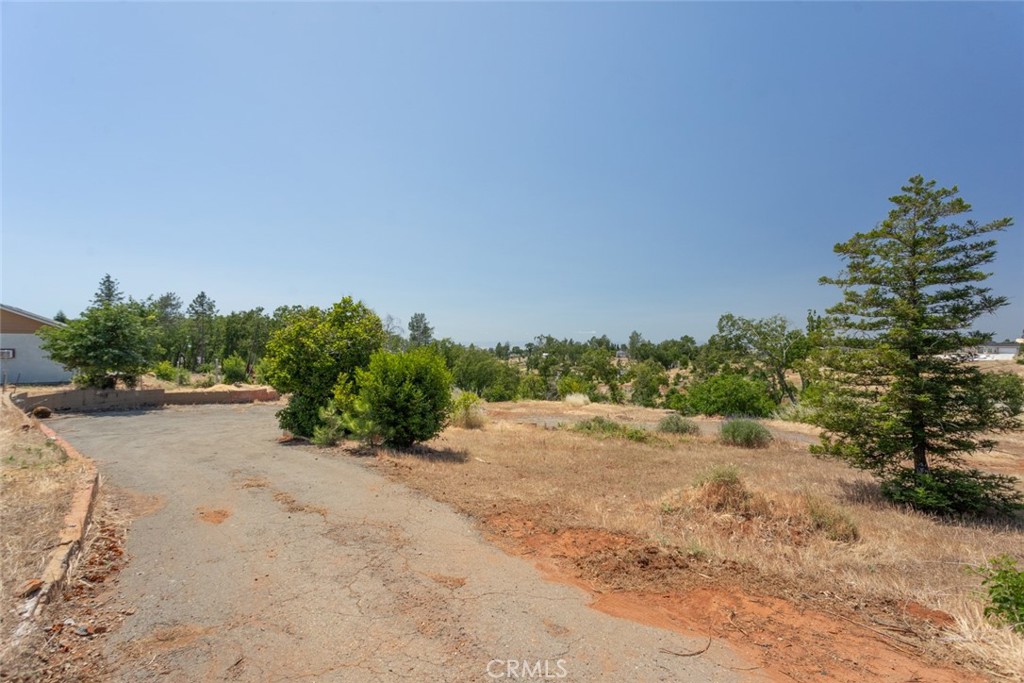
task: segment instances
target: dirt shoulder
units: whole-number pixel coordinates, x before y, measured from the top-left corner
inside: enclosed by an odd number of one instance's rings
[[[0,547],[0,625],[3,643],[11,644],[13,634],[25,615],[27,597],[40,587],[46,565],[59,538],[74,495],[86,471],[84,463],[67,457],[66,453],[37,429],[34,423],[4,398],[0,403],[0,482],[2,489],[0,500],[0,526],[3,530],[3,541]]]
[[[596,438],[553,427],[597,415],[641,425],[657,422],[662,411],[599,405],[572,408],[551,402],[488,405],[489,422],[483,430],[450,429],[427,446],[450,457],[427,458],[394,453],[381,455],[375,464],[389,476],[471,515],[502,548],[534,560],[551,578],[588,589],[596,609],[679,632],[723,638],[776,680],[954,680],[1017,679],[1022,668],[1020,637],[984,622],[976,577],[964,570],[1004,551],[1024,558],[1024,535],[1019,527],[949,524],[892,508],[882,500],[871,478],[835,462],[812,458],[806,449],[807,430],[798,429],[769,448],[752,451],[721,446],[710,437],[667,437],[655,444]],[[694,481],[718,468],[734,468],[741,482],[739,502],[710,498]]]

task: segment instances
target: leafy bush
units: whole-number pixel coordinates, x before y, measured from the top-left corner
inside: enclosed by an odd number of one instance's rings
[[[663,367],[653,360],[647,360],[634,366],[632,370],[633,377],[632,382],[631,402],[635,404],[654,408],[661,399],[661,387],[668,385],[668,376],[665,372]]]
[[[187,386],[191,384],[192,378],[191,372],[184,368],[178,368],[176,373],[175,380],[176,384],[180,386]]]
[[[281,393],[291,394],[288,405],[278,413],[280,427],[298,436],[311,437],[320,422],[319,410],[331,401],[334,388],[340,377],[354,377],[357,368],[365,367],[373,353],[383,346],[386,336],[380,319],[361,302],[346,297],[328,309],[313,307],[294,311],[288,315],[286,325],[274,331],[271,335],[260,371],[262,378]]]
[[[689,412],[707,415],[768,417],[776,406],[769,396],[767,388],[762,384],[736,374],[719,374],[694,385],[689,389],[686,399],[686,405]]]
[[[462,391],[456,392],[453,403],[451,422],[454,426],[466,429],[482,429],[486,421],[481,408],[481,398],[472,392]]]
[[[700,428],[696,423],[676,413],[673,413],[663,418],[659,423],[658,430],[662,432],[689,435],[695,435],[700,433]]]
[[[975,570],[984,577],[982,584],[987,587],[989,603],[984,610],[985,615],[992,617],[1005,624],[1009,625],[1017,632],[1024,633],[1024,570],[1018,570],[1016,560],[1008,555],[1004,554],[989,560],[988,567],[982,567]]]
[[[248,378],[246,372],[246,361],[237,354],[234,354],[224,359],[222,366],[224,381],[229,384],[246,382]]]
[[[404,353],[389,353],[381,350],[373,354],[366,369],[356,369],[356,376],[360,399],[365,405],[364,417],[371,420],[386,446],[405,449],[417,442],[428,440],[440,433],[448,419],[452,401],[451,393],[452,379],[443,359],[428,347],[421,347]]]
[[[720,439],[724,444],[749,448],[764,448],[772,441],[772,435],[764,426],[753,420],[736,419],[727,421],[720,427]]]
[[[559,397],[564,399],[570,395],[579,394],[587,395],[592,389],[592,385],[584,379],[575,374],[566,374],[559,378],[556,384]]]
[[[211,374],[205,374],[201,379],[197,381],[195,385],[200,388],[209,388],[214,386],[217,382],[215,376]]]
[[[887,476],[881,484],[881,493],[894,502],[907,505],[924,512],[942,515],[1011,515],[1017,510],[1024,508],[1024,494],[1016,490],[1014,477],[988,473],[975,469],[961,469],[940,466],[931,468],[928,472],[918,473],[914,469],[905,468]]]
[[[348,433],[343,416],[338,413],[335,404],[327,406],[319,410],[320,422],[314,429],[313,435],[310,440],[314,445],[325,447],[335,446]]]
[[[164,381],[175,381],[178,373],[176,368],[170,361],[162,360],[155,365],[152,370],[157,379]]]
[[[645,429],[629,426],[598,416],[572,425],[572,430],[601,438],[622,438],[641,443],[647,443],[653,439],[653,435]]]
[[[548,398],[548,386],[546,380],[537,373],[527,373],[519,383],[518,392],[518,397],[524,399],[543,400]]]

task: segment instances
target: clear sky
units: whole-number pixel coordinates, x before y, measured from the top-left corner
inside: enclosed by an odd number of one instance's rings
[[[807,308],[822,310],[839,299],[839,291],[816,283],[841,267],[831,247],[885,219],[891,197],[915,173],[958,187],[980,221],[1013,215],[1018,224],[1002,235],[990,285],[1013,303],[978,326],[1001,337],[1019,335],[1024,324],[1024,3],[294,4],[290,3],[28,4],[4,2],[2,6],[2,302],[46,315],[81,313],[107,271],[135,298],[174,290],[185,302],[204,289],[224,311],[289,304],[328,305],[348,294],[402,320],[424,311],[438,334],[467,342],[525,341],[541,333],[580,339],[603,333],[620,342],[635,328],[654,341],[689,334],[702,342],[725,311],[752,318],[781,313],[802,326]]]

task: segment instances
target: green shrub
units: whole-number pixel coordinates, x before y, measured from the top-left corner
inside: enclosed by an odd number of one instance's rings
[[[772,435],[764,426],[753,420],[735,419],[724,422],[720,429],[720,439],[724,444],[749,448],[764,448],[772,441]]]
[[[266,358],[258,360],[253,369],[253,378],[256,383],[262,385],[270,385],[269,374],[272,368],[270,363]]]
[[[245,360],[236,354],[234,354],[223,360],[222,369],[225,382],[230,384],[247,382],[246,365]]]
[[[211,374],[206,374],[201,379],[196,382],[196,386],[200,388],[209,388],[214,386],[217,382],[215,376]]]
[[[659,423],[658,430],[662,432],[689,435],[695,435],[700,433],[700,428],[696,423],[676,413],[673,413],[663,418]]]
[[[993,618],[1002,623],[1010,625],[1017,632],[1024,633],[1024,570],[1018,570],[1016,560],[1008,555],[1004,554],[989,560],[988,566],[974,570],[984,577],[982,584],[987,588],[989,603],[984,610],[985,615]]]
[[[376,352],[371,356],[368,368],[356,370],[357,383],[360,388],[359,397],[365,404],[365,418],[370,419],[387,447],[406,448],[436,436],[446,424],[451,406],[452,377],[442,357],[428,347],[421,347],[402,353]]]
[[[635,365],[632,369],[632,388],[630,399],[633,404],[649,407],[655,407],[661,399],[661,387],[668,385],[668,376],[661,365],[654,361],[647,360]]]
[[[700,475],[694,482],[694,486],[699,487],[705,484],[715,482],[730,485],[737,485],[741,483],[739,469],[734,465],[717,465],[710,470]]]
[[[894,502],[907,505],[924,512],[942,515],[1011,515],[1017,510],[1024,508],[1024,494],[1016,490],[1014,477],[988,473],[975,469],[960,469],[940,466],[931,468],[927,473],[917,473],[912,469],[904,468],[888,476],[881,484],[881,493]]]
[[[205,362],[196,367],[196,372],[203,374],[210,374],[214,373],[216,369],[214,364],[211,362]]]
[[[546,380],[537,373],[528,373],[523,377],[519,383],[518,392],[518,397],[522,399],[543,400],[548,398],[548,388]]]
[[[184,368],[178,368],[176,372],[175,381],[178,386],[190,386],[192,378],[191,372]]]
[[[319,410],[320,423],[314,428],[313,435],[310,440],[314,445],[325,447],[334,446],[348,434],[343,416],[338,413],[336,405],[332,404]]]
[[[695,412],[689,406],[687,402],[686,394],[681,393],[677,387],[671,387],[666,393],[663,404],[665,408],[677,411],[684,414],[692,414]]]
[[[451,425],[466,429],[482,429],[486,421],[482,411],[481,398],[472,392],[463,391],[455,393],[452,409]]]
[[[601,438],[622,438],[641,443],[646,443],[653,440],[653,435],[645,429],[629,426],[598,416],[577,423],[571,427],[572,430]]]
[[[170,361],[162,360],[155,365],[152,370],[157,379],[164,381],[175,381],[178,373],[177,369]]]
[[[579,394],[587,395],[593,389],[592,385],[584,379],[574,374],[567,374],[559,378],[556,384],[558,391],[559,398],[565,399],[568,395]]]
[[[764,385],[742,376],[734,374],[719,374],[711,377],[690,387],[686,397],[687,412],[709,415],[734,416],[767,417],[776,408]]]

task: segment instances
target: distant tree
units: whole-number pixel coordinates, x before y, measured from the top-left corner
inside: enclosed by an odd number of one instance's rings
[[[718,334],[726,339],[724,347],[735,350],[744,360],[743,364],[750,368],[756,368],[768,383],[773,400],[778,403],[786,396],[792,402],[796,401],[795,389],[786,379],[786,372],[792,369],[807,356],[810,347],[803,330],[790,328],[787,320],[781,314],[759,319],[749,319],[725,313],[720,319],[718,325]]]
[[[182,300],[174,292],[168,292],[154,299],[149,305],[150,312],[153,317],[155,327],[154,332],[157,355],[176,365],[183,363],[188,341],[185,328],[185,319]]]
[[[64,323],[68,322],[68,318],[62,310],[58,310],[56,314],[54,315],[53,320],[57,322]]]
[[[739,374],[729,373],[721,373],[710,377],[691,386],[678,402],[673,401],[673,405],[687,413],[733,417],[767,417],[777,407],[771,399],[764,383]]]
[[[632,369],[633,381],[630,401],[635,404],[650,407],[656,406],[661,398],[661,388],[668,385],[668,378],[662,366],[656,362],[648,360],[637,364]]]
[[[384,348],[393,352],[397,352],[405,350],[408,345],[407,341],[402,335],[402,326],[400,320],[389,314],[382,318],[382,323],[386,338]]]
[[[41,348],[48,352],[50,358],[76,374],[74,381],[82,386],[105,389],[113,389],[119,380],[129,387],[135,387],[139,376],[146,372],[153,360],[149,319],[140,314],[139,307],[123,303],[105,303],[88,308],[80,318],[68,321],[64,327],[42,326],[37,333],[42,339]]]
[[[985,236],[1011,226],[1010,217],[979,225],[971,219],[959,224],[950,220],[972,209],[953,188],[936,188],[936,183],[915,175],[891,201],[894,205],[885,220],[873,229],[834,246],[846,266],[837,277],[822,277],[821,283],[840,287],[844,299],[828,309],[830,333],[820,359],[823,393],[816,419],[824,430],[817,452],[840,458],[857,467],[871,471],[883,480],[883,491],[892,498],[924,509],[946,512],[976,512],[984,508],[1005,511],[1019,505],[1022,496],[1012,488],[1014,479],[967,468],[963,457],[995,444],[985,433],[1021,428],[1011,393],[1020,380],[988,381],[978,368],[970,364],[967,349],[983,342],[990,335],[970,329],[977,319],[1007,304],[1006,297],[992,295],[981,283],[990,276],[983,268],[994,261],[996,240]]]
[[[640,351],[641,346],[645,341],[641,333],[635,330],[630,333],[628,343],[628,351],[631,359],[636,359],[636,357]]]
[[[189,333],[188,336],[191,349],[191,368],[196,369],[200,365],[211,361],[215,348],[215,337],[217,318],[217,310],[215,301],[202,290],[188,306],[187,311]]]
[[[361,302],[346,297],[325,311],[313,306],[301,311],[292,310],[285,316],[286,324],[271,335],[261,367],[265,380],[282,393],[291,394],[288,406],[278,413],[280,427],[299,436],[311,437],[315,429],[322,424],[320,409],[325,407],[335,398],[335,387],[341,385],[354,395],[359,387],[355,384],[356,370],[367,365],[372,354],[383,347],[385,335],[380,318]]]
[[[494,354],[499,360],[507,361],[509,357],[510,353],[510,346],[508,342],[503,344],[499,342],[495,345],[494,350]]]
[[[409,336],[409,347],[414,348],[429,345],[433,340],[433,327],[430,326],[424,313],[414,313],[410,319],[408,324]]]
[[[119,283],[113,278],[109,274],[105,274],[101,280],[92,300],[92,305],[97,306],[119,304],[124,302],[124,296],[119,287]]]

